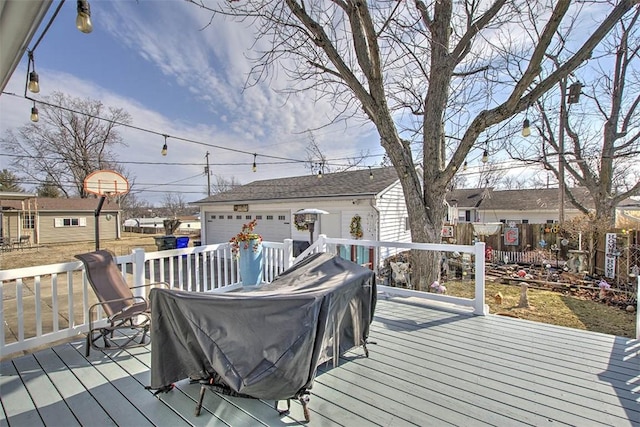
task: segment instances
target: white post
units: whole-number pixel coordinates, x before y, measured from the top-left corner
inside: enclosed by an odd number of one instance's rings
[[[636,339],[640,341],[640,276],[638,276],[637,279],[637,296],[636,300],[637,302],[636,309]]]
[[[475,252],[475,289],[474,310],[474,314],[480,315],[484,315],[488,314],[488,309],[484,302],[485,298],[485,242],[478,242],[474,244]]]
[[[144,260],[145,262],[145,254],[144,249],[140,248],[136,248],[132,250],[133,260],[132,270],[133,276],[133,286],[136,286],[133,290],[134,295],[143,297],[147,298],[146,292],[145,281],[144,273],[145,269]]]
[[[284,239],[283,252],[282,257],[283,255],[283,270],[287,270],[292,264],[294,258],[293,253],[293,239]]]

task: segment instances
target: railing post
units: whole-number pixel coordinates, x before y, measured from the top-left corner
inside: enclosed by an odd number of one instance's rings
[[[293,239],[284,239],[283,246],[283,271],[291,267],[294,258],[293,253]]]
[[[145,271],[145,254],[144,249],[140,248],[136,248],[132,250],[133,259],[132,268],[133,280],[135,288],[133,289],[134,295],[146,298],[147,297],[146,292],[145,281],[144,273]]]
[[[637,279],[637,289],[636,308],[636,339],[640,341],[640,275]]]
[[[326,244],[326,240],[327,236],[323,234],[320,234],[317,239],[316,244],[317,242],[317,246],[318,252],[325,252],[327,251]]]
[[[488,309],[485,304],[485,242],[478,242],[474,245],[475,251],[475,289],[474,310],[474,314],[480,315],[484,315],[488,314]]]

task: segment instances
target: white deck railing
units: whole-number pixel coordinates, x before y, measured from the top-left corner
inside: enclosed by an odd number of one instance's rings
[[[79,335],[88,331],[88,308],[96,299],[87,281],[81,261],[0,271],[0,314],[3,326],[0,330],[0,356],[8,355]],[[475,257],[475,298],[469,299],[392,287],[379,280],[378,290],[390,294],[415,297],[471,308],[475,314],[487,315],[487,308],[484,303],[484,243],[478,243],[474,246],[385,242],[327,238],[321,234],[316,242],[297,258],[293,259],[293,241],[288,239],[283,242],[264,242],[264,253],[263,282],[269,282],[304,256],[316,252],[326,252],[335,253],[359,263],[368,265],[378,273],[386,256],[407,250],[421,250],[469,253]],[[148,285],[135,290],[137,295],[146,296],[152,282],[168,282],[171,288],[199,292],[231,289],[238,286],[239,268],[228,243],[145,253],[143,249],[134,249],[130,255],[119,256],[116,260],[127,282],[133,286]]]

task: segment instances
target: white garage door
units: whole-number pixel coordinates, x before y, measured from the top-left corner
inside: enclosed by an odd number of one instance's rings
[[[251,213],[226,213],[206,212],[206,236],[207,240],[206,244],[224,243],[241,231],[242,225],[247,223],[254,219],[257,219],[257,225],[255,231],[261,235],[265,241],[281,242],[285,239],[291,237],[290,213],[286,212]]]

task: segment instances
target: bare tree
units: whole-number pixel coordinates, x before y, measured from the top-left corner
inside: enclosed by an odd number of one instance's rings
[[[521,112],[589,58],[599,42],[639,0],[621,0],[602,9],[602,18],[557,70],[544,77],[539,72],[555,51],[560,33],[571,29],[562,27],[564,17],[579,13],[570,0],[558,0],[553,2],[452,0],[401,2],[366,2],[359,0],[310,1],[278,0],[223,2],[211,7],[206,0],[189,0],[200,7],[244,21],[253,20],[259,46],[269,46],[258,54],[249,85],[266,78],[278,64],[290,76],[293,91],[314,88],[321,98],[330,99],[336,109],[337,119],[362,113],[377,127],[384,148],[403,186],[413,242],[438,242],[445,213],[444,197],[456,173],[473,149],[493,151],[492,128]],[[439,253],[420,254],[413,270],[420,289],[426,290],[438,274]],[[476,144],[481,135],[484,143]]]
[[[592,59],[580,70],[580,74],[587,76],[582,84],[575,75],[571,77],[574,81],[567,90],[567,79],[559,82],[557,91],[539,99],[536,104],[540,119],[535,123],[542,140],[542,144],[535,144],[527,151],[510,150],[520,159],[535,159],[556,176],[556,182],[563,183],[565,193],[570,201],[585,214],[592,208],[573,195],[572,186],[576,185],[588,189],[595,205],[595,219],[609,228],[614,226],[616,206],[623,200],[640,192],[640,169],[637,164],[640,153],[640,32],[640,9],[636,8],[635,12],[623,18],[595,52]],[[561,66],[557,54],[553,59],[555,69]],[[560,133],[566,133],[568,144],[563,143],[564,136]]]
[[[309,143],[305,149],[306,153],[306,160],[305,167],[309,169],[312,175],[321,171],[324,173],[331,173],[345,171],[364,166],[368,153],[367,151],[361,152],[359,156],[340,160],[344,163],[337,164],[327,158],[320,145],[316,140],[313,133],[309,133]]]
[[[111,169],[126,173],[116,162],[116,158],[111,149],[116,145],[125,143],[115,129],[119,126],[130,123],[130,115],[120,108],[107,108],[98,100],[73,98],[55,91],[51,96],[45,97],[39,105],[40,121],[19,128],[17,136],[9,131],[1,141],[4,150],[14,156],[13,169],[38,184],[55,185],[66,197],[77,195],[84,198],[88,196],[83,187],[85,177],[96,170]]]
[[[174,218],[184,215],[188,214],[189,210],[187,206],[187,203],[182,193],[168,192],[163,195],[162,202],[162,208],[166,215],[166,216]]]
[[[215,194],[225,192],[231,190],[236,187],[241,185],[239,181],[234,175],[229,178],[225,178],[224,176],[216,174],[214,177],[215,179],[211,186],[211,194]]]

